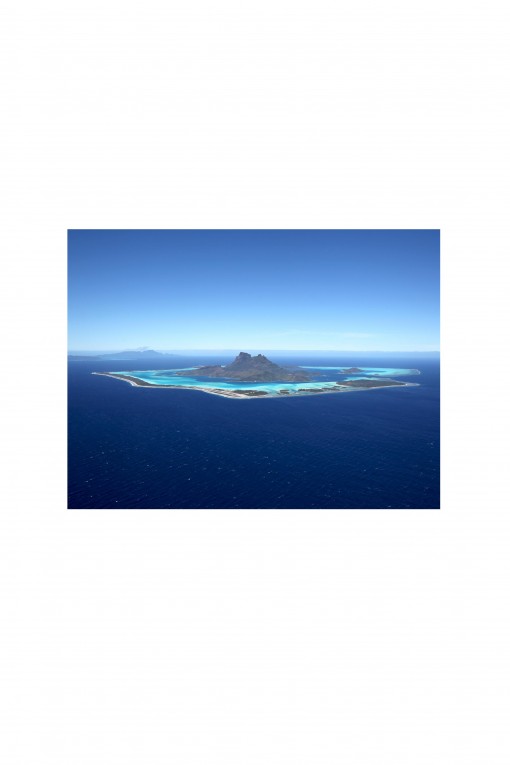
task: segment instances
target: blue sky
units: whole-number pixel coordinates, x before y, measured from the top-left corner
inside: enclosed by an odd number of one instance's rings
[[[69,232],[69,347],[73,350],[118,350],[146,346],[160,350],[211,349],[241,349],[428,351],[439,350],[439,231],[429,230],[154,230],[73,230]]]

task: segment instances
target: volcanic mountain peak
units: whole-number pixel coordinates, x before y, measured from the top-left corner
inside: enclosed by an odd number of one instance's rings
[[[254,365],[277,366],[263,355],[259,353],[256,357],[244,352],[240,352],[233,362],[225,367],[227,369],[236,369],[252,367]]]
[[[240,352],[233,362],[225,366],[207,366],[198,368],[193,371],[194,376],[234,379],[241,381],[254,382],[304,382],[309,380],[309,376],[301,370],[294,371],[279,366],[268,359],[262,354],[255,356],[245,352]],[[190,372],[181,372],[176,375],[186,376]]]

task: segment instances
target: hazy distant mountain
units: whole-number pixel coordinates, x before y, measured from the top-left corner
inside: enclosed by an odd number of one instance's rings
[[[195,377],[225,378],[249,382],[305,382],[310,380],[309,376],[302,370],[295,371],[281,367],[272,362],[263,355],[252,356],[248,353],[241,352],[232,363],[221,367],[217,365],[200,367],[191,371],[176,372],[176,376],[187,376],[191,374]]]
[[[138,360],[142,361],[152,359],[164,359],[175,354],[162,353],[151,349],[145,349],[141,350],[131,350],[86,356],[69,354],[71,358],[82,358],[106,360]]]
[[[151,349],[134,351],[124,351],[117,353],[105,354],[98,357],[105,360],[135,360],[139,359],[142,360],[154,358],[162,358],[169,354],[163,354]]]

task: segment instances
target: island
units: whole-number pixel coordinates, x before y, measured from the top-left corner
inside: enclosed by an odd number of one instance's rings
[[[308,374],[300,370],[294,371],[280,366],[271,361],[261,354],[254,356],[245,352],[240,352],[233,362],[224,366],[202,366],[193,371],[193,377],[219,378],[246,382],[307,382],[311,379]],[[177,376],[189,376],[189,371],[176,372]]]
[[[307,367],[307,369],[282,367],[260,354],[253,356],[242,351],[231,363],[223,365],[211,365],[181,369],[157,369],[141,371],[107,372],[92,372],[92,374],[120,379],[133,386],[148,389],[174,388],[199,391],[228,398],[244,399],[306,396],[379,389],[393,387],[406,387],[418,385],[391,378],[390,374],[419,374],[419,370],[405,369],[384,369],[349,367]],[[329,370],[328,378],[324,373],[325,369]]]

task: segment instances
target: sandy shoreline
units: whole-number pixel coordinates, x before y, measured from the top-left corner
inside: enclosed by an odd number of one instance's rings
[[[308,392],[287,393],[274,395],[269,394],[255,395],[249,395],[233,391],[229,391],[224,389],[208,388],[198,386],[170,385],[156,385],[143,381],[138,378],[129,376],[106,372],[92,372],[91,374],[102,376],[111,377],[124,381],[135,387],[139,387],[155,389],[173,389],[199,391],[213,395],[217,395],[226,398],[242,400],[254,400],[284,398],[290,398],[333,393],[343,393],[360,391],[379,390],[384,388],[403,387],[414,387],[420,385],[417,383],[407,383],[398,382],[393,385],[386,384],[381,386],[361,387],[354,387],[338,385],[334,388],[314,390],[313,389]]]

